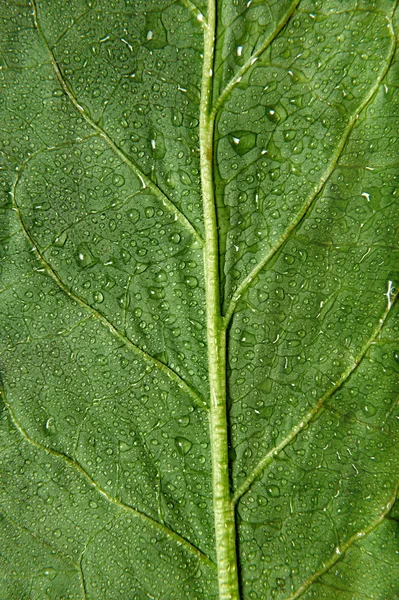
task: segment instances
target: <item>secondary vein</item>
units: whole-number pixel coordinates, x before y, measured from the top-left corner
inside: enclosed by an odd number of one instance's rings
[[[234,494],[232,501],[235,505],[240,499],[250,488],[254,482],[262,473],[268,464],[290,443],[296,438],[299,433],[303,431],[308,424],[319,414],[327,400],[337,391],[341,388],[357,368],[371,346],[375,342],[383,327],[399,295],[399,290],[388,302],[387,307],[371,335],[361,349],[358,355],[337,381],[317,402],[313,407],[289,433],[284,439],[267,453],[258,463]]]
[[[353,544],[369,535],[371,533],[378,527],[387,516],[391,510],[396,500],[399,489],[399,481],[395,486],[393,492],[384,509],[378,517],[367,527],[351,536],[348,540],[338,547],[337,546],[335,553],[322,565],[324,566],[314,573],[293,593],[285,600],[295,600],[307,591],[311,585],[325,573],[331,569],[338,561],[342,559],[345,554]]]
[[[141,182],[143,189],[148,188],[162,203],[181,223],[202,247],[205,241],[189,220],[154,182],[142,172],[140,168],[120,149],[110,137],[89,115],[76,99],[71,88],[65,79],[54,55],[38,21],[37,6],[36,0],[31,0],[33,8],[33,16],[34,22],[40,37],[49,54],[50,60],[60,84],[65,93],[75,108],[92,128],[96,130],[101,137],[105,140],[108,145],[119,157],[135,174]]]
[[[203,408],[207,408],[207,404],[205,400],[198,395],[195,390],[172,369],[143,350],[122,333],[101,313],[94,308],[83,299],[68,288],[61,279],[48,262],[38,247],[35,241],[31,235],[23,220],[21,212],[16,199],[16,191],[23,171],[20,171],[13,186],[11,193],[13,200],[14,209],[17,214],[21,227],[24,233],[47,273],[48,273],[57,284],[69,297],[87,310],[112,332],[119,340],[146,361],[151,363],[155,367],[162,371],[166,376],[177,384],[180,389],[188,393],[198,407]]]
[[[4,393],[4,389],[0,389],[0,393],[11,417],[13,424],[24,439],[35,447],[62,460],[79,472],[89,483],[99,493],[110,503],[124,510],[128,511],[135,516],[165,534],[193,554],[208,566],[213,569],[216,567],[212,560],[187,540],[169,528],[155,520],[141,511],[115,498],[102,489],[99,485],[79,463],[65,454],[42,444],[33,439],[24,429],[19,423],[13,410]]]
[[[57,548],[56,548],[47,540],[43,538],[39,535],[27,527],[20,524],[8,514],[8,511],[4,510],[4,506],[0,504],[0,513],[15,527],[19,530],[27,534],[47,548],[52,554],[56,554],[60,559],[65,561],[69,563],[79,572],[79,565],[72,560],[72,558]]]
[[[264,256],[239,285],[237,289],[234,293],[226,311],[224,319],[225,327],[227,328],[234,313],[238,302],[243,293],[250,287],[256,277],[277,253],[298,225],[306,218],[319,194],[335,170],[345,147],[348,138],[354,127],[359,115],[367,106],[371,102],[388,70],[395,52],[396,46],[396,41],[392,30],[391,35],[391,46],[385,67],[381,71],[375,83],[371,88],[356,112],[349,118],[336,152],[330,164],[317,184],[306,199],[301,209],[275,243]]]
[[[273,31],[267,38],[257,51],[253,53],[243,66],[239,69],[235,76],[229,82],[221,93],[214,106],[212,112],[212,118],[215,118],[217,114],[227,99],[233,88],[240,82],[242,78],[250,68],[258,59],[262,53],[266,50],[277,36],[288,21],[301,0],[294,0],[286,13],[285,13],[277,24]]]

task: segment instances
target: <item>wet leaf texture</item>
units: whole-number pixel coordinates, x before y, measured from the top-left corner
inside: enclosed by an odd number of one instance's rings
[[[0,596],[5,599],[210,599],[218,597],[213,526],[203,253],[204,242],[199,153],[199,118],[203,41],[208,11],[205,2],[46,0],[1,4],[1,283],[0,288],[2,397],[0,439]],[[395,288],[399,285],[398,202],[399,59],[395,38],[395,3],[390,0],[268,0],[219,0],[213,93],[215,194],[218,215],[222,309],[228,324],[228,394],[231,480],[236,510],[242,599],[397,599],[399,558],[397,493],[399,449],[399,330]]]

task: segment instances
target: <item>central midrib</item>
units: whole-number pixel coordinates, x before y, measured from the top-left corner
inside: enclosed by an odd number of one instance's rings
[[[212,484],[215,534],[218,574],[219,596],[220,600],[239,600],[236,542],[235,513],[231,497],[228,456],[227,404],[226,399],[226,332],[220,306],[219,254],[218,235],[213,176],[214,119],[212,116],[213,76],[216,30],[216,0],[208,0],[208,20],[204,28],[204,50],[200,110],[200,145],[201,181],[204,217],[205,239],[204,253],[209,377],[210,391],[210,434],[212,461]]]

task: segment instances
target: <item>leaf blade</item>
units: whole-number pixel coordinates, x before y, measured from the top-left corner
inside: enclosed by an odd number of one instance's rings
[[[7,87],[1,138],[5,142],[3,263],[0,308],[3,323],[1,369],[6,393],[1,422],[1,525],[7,551],[0,570],[6,597],[118,597],[218,598],[239,597],[235,582],[224,575],[235,570],[234,537],[237,532],[242,598],[385,597],[396,593],[397,397],[397,223],[395,139],[397,59],[393,52],[392,14],[397,5],[387,0],[364,2],[235,2],[204,3],[148,1],[142,7],[74,1],[67,5],[43,1],[36,6],[9,3],[1,75]],[[232,474],[234,514],[229,491],[229,468]],[[30,561],[25,565],[18,546],[22,544]],[[322,124],[325,109],[331,121]]]

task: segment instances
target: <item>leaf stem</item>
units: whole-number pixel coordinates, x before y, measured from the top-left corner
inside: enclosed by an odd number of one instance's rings
[[[205,231],[205,246],[204,251],[207,321],[207,333],[210,391],[210,434],[212,458],[212,479],[214,516],[219,592],[219,600],[239,600],[240,595],[238,581],[236,544],[235,513],[231,498],[228,455],[228,430],[226,398],[226,334],[221,313],[220,296],[218,231],[214,192],[213,170],[214,119],[211,115],[213,95],[213,73],[216,31],[216,0],[208,0],[208,27],[204,29],[204,50],[200,113],[200,144],[201,178]]]

